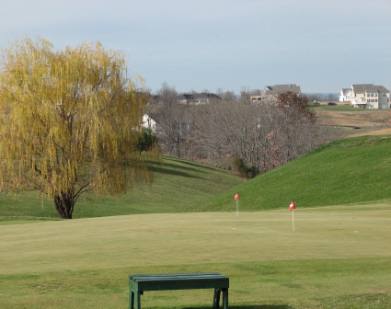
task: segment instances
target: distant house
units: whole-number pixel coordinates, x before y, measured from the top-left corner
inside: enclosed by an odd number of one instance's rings
[[[340,93],[339,100],[339,102],[347,102],[351,103],[353,99],[353,92],[352,88],[343,88]]]
[[[263,98],[263,96],[261,95],[250,95],[250,102],[254,104],[261,103]]]
[[[277,97],[281,94],[284,93],[288,92],[292,92],[298,95],[302,94],[301,93],[301,87],[295,84],[283,84],[281,85],[277,85],[267,86],[265,90],[265,94]]]
[[[247,99],[248,100],[252,103],[256,104],[257,103],[261,103],[264,97],[264,92],[261,90],[258,89],[254,90],[242,91],[242,95],[245,95]]]
[[[384,86],[371,84],[355,84],[350,88],[346,88],[341,90],[340,101],[345,102],[350,101],[353,107],[365,109],[390,109],[390,91],[386,88]]]
[[[142,127],[146,129],[150,129],[153,133],[156,133],[156,121],[147,114],[144,114],[142,118]]]
[[[205,92],[198,93],[194,92],[195,93],[184,93],[178,96],[178,102],[182,104],[189,104],[196,105],[207,104],[212,102],[221,101],[221,97],[213,93]]]
[[[265,87],[265,89],[261,91],[262,90],[254,90],[250,92],[249,93],[249,98],[251,103],[255,104],[259,103],[266,104],[274,103],[280,94],[291,92],[296,94],[299,95],[301,94],[301,90],[300,86],[293,84],[282,84],[280,85],[273,85]]]

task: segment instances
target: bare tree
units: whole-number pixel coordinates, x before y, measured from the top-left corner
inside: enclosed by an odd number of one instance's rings
[[[266,171],[282,164],[312,149],[315,144],[316,125],[314,115],[307,109],[307,99],[291,94],[282,96],[277,100],[266,101],[262,104],[240,104],[232,102],[227,102],[205,106],[194,113],[193,126],[193,142],[200,144],[199,154],[212,161],[218,161],[225,158],[238,158],[249,168],[258,171]]]
[[[158,124],[158,136],[161,148],[165,153],[179,157],[200,160],[208,160],[219,165],[223,162],[235,160],[248,169],[253,176],[255,172],[264,172],[287,162],[313,149],[317,144],[317,128],[315,116],[308,108],[308,98],[292,93],[285,93],[276,98],[266,98],[259,104],[251,104],[246,98],[246,94],[242,93],[241,103],[237,100],[224,100],[202,105],[186,105],[178,103],[178,95],[174,89],[164,85],[159,93],[159,99],[154,117]]]
[[[157,121],[158,125],[157,136],[158,134],[159,143],[162,149],[165,153],[179,157],[179,158],[184,156],[186,152],[186,145],[191,126],[191,119],[190,115],[187,111],[188,107],[182,104],[178,103],[178,94],[175,89],[164,84],[159,92],[157,101],[151,113],[153,118]]]

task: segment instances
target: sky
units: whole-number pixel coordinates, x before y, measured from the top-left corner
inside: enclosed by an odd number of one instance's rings
[[[305,92],[335,92],[354,83],[376,83],[391,88],[391,0],[163,0],[0,0],[1,5],[0,22],[0,49],[6,48],[14,42],[26,38],[45,38],[50,40],[58,50],[66,46],[76,46],[84,42],[101,42],[105,48],[121,51],[127,60],[129,76],[142,76],[148,89],[156,92],[165,82],[180,91],[216,91],[220,89],[238,92],[242,89],[261,89],[270,84],[298,83]]]

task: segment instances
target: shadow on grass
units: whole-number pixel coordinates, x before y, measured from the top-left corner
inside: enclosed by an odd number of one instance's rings
[[[168,168],[164,168],[164,165],[160,165],[162,166],[149,166],[149,168],[148,169],[153,172],[163,174],[177,176],[192,178],[199,179],[204,179],[204,178],[194,175],[181,171],[176,170]]]
[[[158,167],[163,167],[173,169],[184,170],[182,171],[201,173],[206,173],[206,172],[202,166],[201,166],[198,168],[186,166],[183,165],[183,163],[178,164],[180,163],[175,164],[175,163],[162,162],[150,161],[146,161],[146,163],[149,168]],[[170,161],[174,161],[172,160],[170,159]]]
[[[213,167],[205,165],[204,165],[201,163],[194,163],[189,161],[173,158],[175,159],[171,159],[172,161],[176,161],[189,166],[193,166],[197,168],[208,169],[206,170],[215,171],[221,171],[220,169]]]
[[[294,309],[294,308],[288,305],[247,305],[243,306],[229,306],[229,309]],[[213,307],[211,306],[209,307],[187,307],[182,309],[210,309]],[[219,307],[222,308],[222,306]]]

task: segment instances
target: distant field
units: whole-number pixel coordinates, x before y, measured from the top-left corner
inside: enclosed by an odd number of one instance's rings
[[[206,210],[211,198],[219,193],[223,192],[244,181],[226,171],[205,166],[192,162],[170,158],[166,158],[160,162],[150,162],[149,166],[155,178],[152,184],[141,184],[136,186],[126,194],[115,197],[102,197],[91,194],[83,196],[76,206],[74,216],[78,218],[83,217],[95,217],[130,214],[135,213],[180,212],[201,211]],[[57,218],[52,201],[43,199],[34,191],[20,194],[0,195],[0,223],[11,220],[24,220],[52,218]]]
[[[356,109],[349,106],[341,105],[343,106],[323,106],[313,107],[312,109],[316,114],[318,119],[318,123],[324,126],[339,128],[342,136],[348,137],[354,135],[354,136],[373,135],[377,131],[391,128],[391,110],[368,110]]]
[[[235,187],[225,194],[219,196],[212,203],[214,209],[223,209],[232,205],[232,195],[236,192],[241,193],[241,208],[248,210],[254,210],[287,207],[290,200],[295,199],[299,205],[304,207],[313,206],[335,205],[376,201],[391,200],[390,180],[391,170],[391,137],[361,137],[336,141],[288,164]]]
[[[320,105],[314,105],[310,107],[315,111],[347,111],[356,112],[365,111],[362,109],[355,108],[350,105],[344,105],[340,104],[334,105],[329,105],[326,103],[324,103]]]
[[[134,273],[219,271],[231,277],[230,302],[234,309],[288,309],[391,308],[391,209],[389,204],[349,207],[328,207],[312,209],[299,209],[296,214],[296,233],[291,232],[289,214],[286,209],[260,212],[242,213],[237,217],[234,212],[225,213],[153,214],[15,224],[0,225],[0,308],[30,308],[34,309],[57,308],[126,308],[128,300],[127,275]],[[212,291],[177,291],[158,293],[146,293],[143,297],[145,308],[210,308]]]

